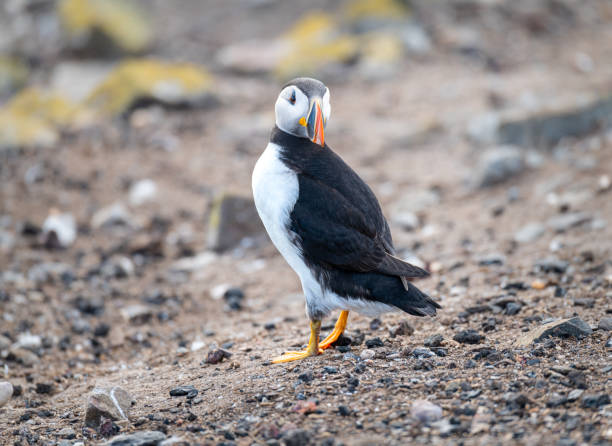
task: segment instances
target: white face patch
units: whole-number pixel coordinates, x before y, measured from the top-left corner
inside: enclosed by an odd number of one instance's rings
[[[331,114],[330,95],[330,93],[329,88],[326,88],[326,91],[322,99],[322,110],[324,121],[324,125],[326,125],[329,118]]]
[[[309,101],[306,95],[298,88],[294,86],[288,86],[281,91],[275,104],[276,124],[279,128],[287,133],[302,137],[307,137],[307,131],[305,126],[300,123],[301,118],[304,118],[303,123],[308,118],[309,106]]]

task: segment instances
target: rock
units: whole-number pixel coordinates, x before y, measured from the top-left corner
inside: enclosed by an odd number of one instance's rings
[[[435,334],[428,337],[424,340],[424,346],[427,347],[439,347],[444,339],[442,335],[440,334]]]
[[[440,203],[440,194],[434,190],[426,189],[409,189],[403,192],[400,198],[391,208],[391,216],[399,216],[408,213],[419,214]]]
[[[23,86],[27,82],[28,74],[28,68],[19,60],[15,58],[4,56],[0,56],[0,100],[7,98]]]
[[[572,337],[579,339],[592,334],[592,329],[588,324],[578,317],[567,319],[565,319],[548,323],[534,329],[523,336],[516,341],[516,345],[520,347],[525,347],[531,344],[542,340],[551,336],[559,337],[563,338]]]
[[[226,69],[241,74],[261,74],[271,72],[281,61],[287,54],[290,48],[290,44],[282,39],[270,40],[253,39],[231,44],[223,48],[217,53],[216,58],[220,65]]]
[[[407,231],[413,231],[419,227],[419,219],[417,215],[412,212],[403,211],[399,211],[392,214],[391,217],[392,221],[403,229]]]
[[[227,194],[222,194],[214,200],[209,217],[208,230],[208,245],[210,249],[219,252],[234,248],[246,242],[250,239],[263,239],[266,237],[264,228],[255,207],[253,200],[250,198]]]
[[[232,310],[237,311],[242,309],[242,303],[245,296],[243,291],[239,288],[233,287],[235,288],[230,288],[226,290],[223,294],[223,298],[226,302],[229,309]]]
[[[132,218],[124,205],[120,203],[114,203],[114,204],[100,209],[93,215],[91,223],[93,228],[106,228],[114,226],[127,226],[129,227],[134,226]]]
[[[424,347],[418,347],[412,350],[412,355],[417,358],[429,358],[435,356],[436,354],[428,348]]]
[[[101,1],[97,0],[62,0],[59,5],[58,14],[64,28],[70,39],[70,44],[73,50],[96,56],[111,56],[123,53],[133,54],[142,52],[151,46],[153,41],[153,28],[140,12],[132,4],[116,0]]]
[[[537,260],[535,266],[536,270],[546,273],[552,273],[563,274],[568,269],[569,263],[565,261],[554,258],[548,258]]]
[[[209,364],[217,364],[221,362],[225,359],[227,359],[231,358],[232,354],[229,352],[225,350],[221,349],[216,349],[218,350],[210,351],[206,359],[206,363]]]
[[[573,213],[562,214],[551,218],[547,221],[547,226],[559,233],[564,232],[574,227],[585,223],[591,220],[592,218],[589,214],[581,212],[577,212]]]
[[[135,433],[120,435],[104,443],[103,446],[158,446],[162,441],[166,439],[166,435],[162,432],[158,431],[143,431]]]
[[[145,179],[135,182],[131,187],[129,193],[129,200],[131,205],[135,206],[139,206],[146,203],[154,200],[157,194],[157,188],[156,184],[153,180],[149,179]]]
[[[0,381],[0,408],[6,404],[11,398],[13,394],[13,387],[11,383],[4,381]]]
[[[126,321],[135,325],[141,325],[147,323],[151,319],[152,315],[152,311],[149,307],[139,304],[133,304],[135,305],[130,305],[121,309],[121,314]]]
[[[383,347],[384,345],[383,341],[378,337],[367,339],[365,343],[367,348],[370,349],[374,348]]]
[[[177,106],[181,105],[198,106],[210,105],[215,100],[212,92],[213,80],[212,75],[202,68],[192,64],[163,62],[150,59],[130,60],[120,63],[91,94],[85,103],[103,117],[114,117],[131,113],[135,108],[152,102],[167,106]]]
[[[186,396],[188,400],[194,398],[198,395],[198,391],[194,386],[190,385],[183,385],[185,386],[180,386],[171,390],[170,389],[169,395],[175,397],[182,396]]]
[[[17,342],[13,346],[13,348],[23,348],[32,351],[36,351],[42,347],[42,338],[37,335],[33,335],[29,333],[23,333],[18,336]]]
[[[54,390],[54,384],[52,383],[36,383],[36,385],[35,390],[37,394],[52,394]]]
[[[470,329],[464,330],[456,334],[453,338],[457,342],[465,344],[477,344],[482,342],[486,337],[482,335],[477,332],[477,331]]]
[[[412,403],[411,410],[411,416],[422,423],[430,423],[438,420],[442,418],[442,408],[431,402],[427,400],[416,400]]]
[[[581,402],[582,407],[596,410],[600,407],[605,405],[610,404],[610,398],[608,394],[604,393],[598,394],[587,394],[582,397]]]
[[[545,231],[545,227],[542,223],[532,222],[523,227],[514,234],[514,240],[518,243],[524,244],[531,243],[535,241],[543,235]]]
[[[338,23],[331,14],[320,12],[311,12],[302,16],[281,39],[282,44],[286,45],[286,53],[277,63],[274,72],[279,79],[289,79],[298,75],[318,75],[324,70],[340,67],[354,60],[358,54],[360,43],[356,37],[340,32]]]
[[[376,353],[374,350],[370,349],[364,349],[360,354],[360,358],[364,360],[367,360],[372,359],[375,357]]]
[[[401,321],[398,325],[398,326],[393,328],[390,332],[391,337],[394,338],[398,336],[411,336],[414,332],[415,331],[413,327],[406,321]]]
[[[514,147],[502,147],[491,149],[483,153],[480,158],[478,165],[470,180],[477,187],[483,188],[499,184],[523,172],[525,166],[522,152],[518,149]]]
[[[489,144],[494,143],[515,145],[525,147],[547,148],[555,145],[562,139],[568,137],[579,137],[589,134],[597,129],[610,127],[612,123],[612,96],[608,95],[601,98],[595,97],[574,99],[573,103],[565,104],[550,104],[532,113],[512,110],[506,113],[490,113],[476,117],[469,122],[468,133],[471,139],[482,144]]]
[[[64,213],[62,214],[53,209],[45,220],[42,226],[42,230],[45,246],[52,248],[65,248],[71,245],[76,238],[76,225],[74,217],[68,213]]]
[[[213,252],[209,251],[205,251],[195,256],[182,258],[173,263],[170,269],[174,272],[186,272],[184,273],[195,272],[201,270],[218,259],[218,255]]]
[[[110,388],[95,388],[89,395],[87,399],[87,405],[85,417],[85,425],[92,428],[97,429],[100,425],[102,416],[113,421],[128,420],[130,416],[130,410],[132,403],[132,398],[125,390],[117,386]]]
[[[493,253],[480,257],[478,260],[478,264],[481,266],[502,265],[504,264],[506,259],[504,255],[497,253]]]
[[[302,429],[292,429],[287,431],[282,434],[282,438],[285,446],[307,446],[312,444],[312,435],[309,431]]]
[[[100,271],[103,277],[110,279],[121,279],[129,277],[133,275],[135,270],[134,265],[132,261],[129,257],[125,256],[113,256],[102,264]]]
[[[57,432],[57,436],[60,438],[65,439],[72,439],[76,438],[76,432],[73,428],[69,427],[66,427]]]
[[[16,361],[22,364],[27,367],[31,367],[40,362],[39,357],[34,353],[26,349],[22,348],[14,348],[14,347],[9,350],[9,357],[13,357]]]
[[[608,331],[612,331],[612,317],[604,317],[599,321],[598,325],[598,329],[601,330]]]
[[[584,392],[584,390],[582,389],[575,389],[571,391],[570,391],[567,397],[567,399],[570,403],[571,402],[578,400],[581,397]]]
[[[59,140],[61,130],[65,128],[75,129],[83,127],[91,122],[91,115],[82,107],[57,94],[44,91],[37,88],[31,87],[21,91],[0,109],[0,149],[17,149],[30,147],[39,148],[49,148],[55,146]]]

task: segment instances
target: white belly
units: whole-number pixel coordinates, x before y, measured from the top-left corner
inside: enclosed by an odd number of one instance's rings
[[[253,171],[252,184],[255,206],[270,237],[275,246],[287,262],[300,278],[307,302],[307,311],[310,317],[314,314],[326,314],[336,309],[344,309],[351,310],[368,315],[376,315],[382,312],[393,311],[393,307],[381,303],[341,297],[329,290],[323,289],[303,260],[300,254],[299,249],[292,241],[289,236],[290,216],[299,194],[299,185],[296,173],[287,167],[278,157],[280,146],[270,142],[257,162]]]
[[[309,269],[302,259],[297,246],[289,238],[290,215],[297,200],[299,192],[299,186],[296,173],[291,170],[279,159],[278,154],[280,149],[278,145],[270,143],[255,165],[252,178],[252,185],[255,205],[262,221],[274,245],[300,278],[304,287],[311,288],[316,282]]]

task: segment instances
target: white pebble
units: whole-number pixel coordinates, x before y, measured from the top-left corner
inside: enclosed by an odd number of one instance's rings
[[[11,383],[7,382],[0,382],[0,407],[4,406],[10,399],[12,397],[13,391],[13,387]]]
[[[436,421],[442,418],[442,408],[431,402],[427,400],[415,400],[412,405],[411,410],[411,416],[416,419],[424,423]]]

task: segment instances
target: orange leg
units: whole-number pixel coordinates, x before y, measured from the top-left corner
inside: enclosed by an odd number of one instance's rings
[[[343,310],[340,315],[335,325],[334,330],[318,345],[322,349],[326,349],[330,347],[339,337],[344,331],[346,327],[349,313],[347,310]]]
[[[273,364],[295,361],[295,360],[304,359],[311,356],[314,356],[323,352],[323,350],[319,348],[319,338],[321,323],[321,321],[311,321],[310,325],[311,333],[307,349],[302,351],[293,351],[287,352],[280,356],[271,360]]]

